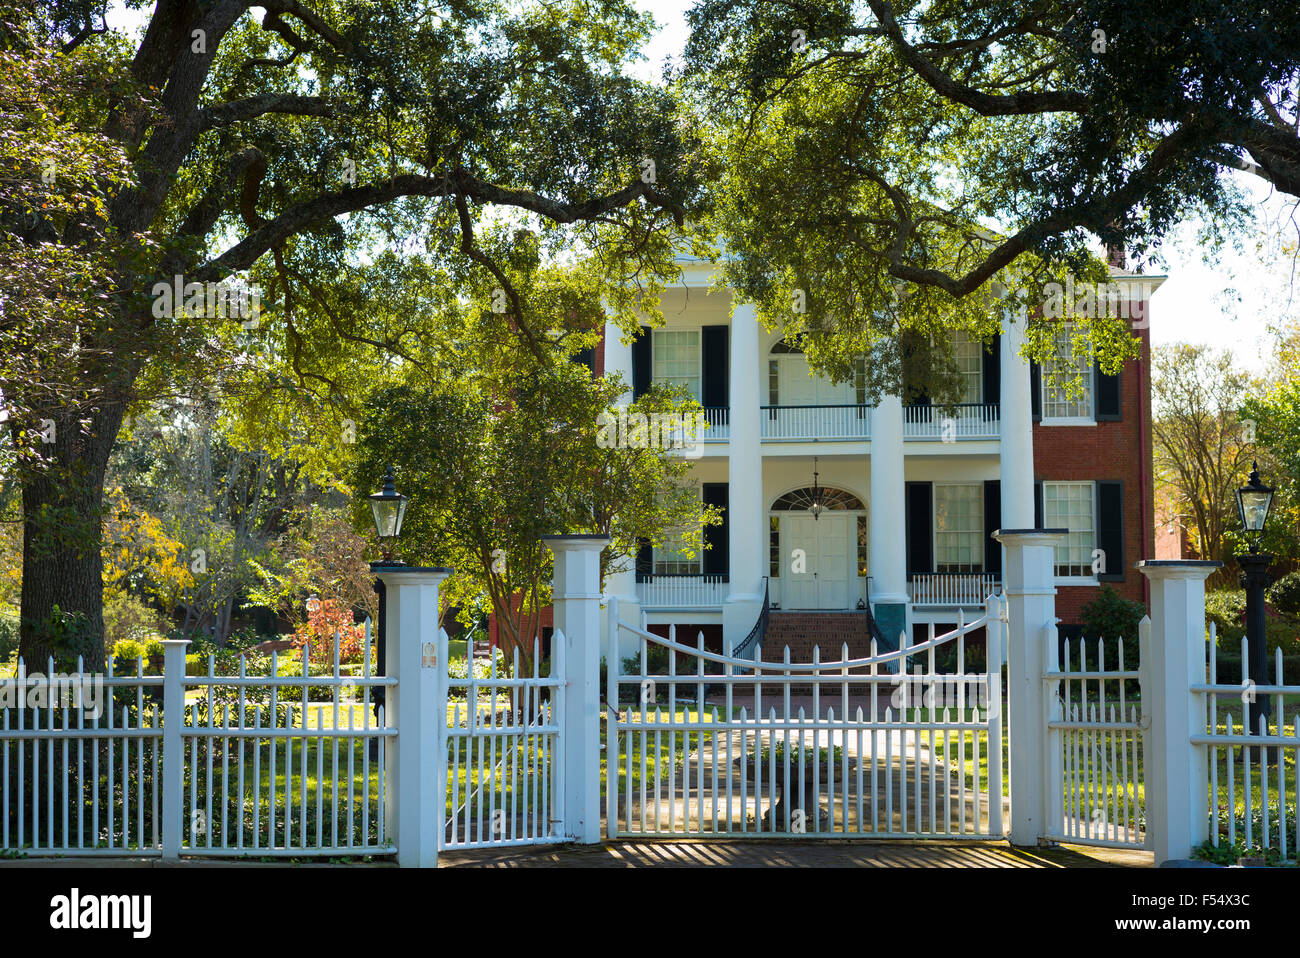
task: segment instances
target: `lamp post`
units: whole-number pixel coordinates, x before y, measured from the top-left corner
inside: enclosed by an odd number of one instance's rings
[[[381,490],[369,496],[373,522],[381,545],[382,561],[369,564],[372,571],[404,565],[403,561],[394,558],[394,550],[401,530],[408,501],[407,497],[396,492],[392,466],[388,465]],[[386,586],[382,579],[376,578],[372,586],[378,597],[378,610],[376,634],[377,670],[379,675],[386,675]],[[385,704],[385,689],[381,686],[374,689],[373,699],[376,722],[379,708]],[[377,757],[377,740],[371,739],[370,746],[372,757]]]
[[[1240,583],[1246,592],[1246,617],[1247,663],[1252,687],[1245,693],[1249,707],[1249,734],[1260,734],[1260,717],[1264,718],[1266,729],[1271,712],[1268,696],[1255,695],[1252,685],[1267,684],[1265,590],[1272,581],[1267,569],[1273,557],[1259,551],[1259,543],[1269,515],[1274,490],[1261,482],[1256,463],[1252,463],[1252,471],[1246,485],[1237,490],[1236,495],[1241,526],[1250,543],[1247,554],[1234,556],[1242,571]]]

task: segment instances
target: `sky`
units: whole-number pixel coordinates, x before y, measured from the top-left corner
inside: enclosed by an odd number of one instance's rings
[[[1205,248],[1197,237],[1204,224],[1198,220],[1189,221],[1167,240],[1161,251],[1164,262],[1142,266],[1144,272],[1167,275],[1168,279],[1152,297],[1151,337],[1154,345],[1182,342],[1204,343],[1231,350],[1240,364],[1262,374],[1272,351],[1269,326],[1287,316],[1300,317],[1300,285],[1295,290],[1296,302],[1292,303],[1292,264],[1277,238],[1288,234],[1281,224],[1293,205],[1276,196],[1262,180],[1245,173],[1233,174],[1263,212],[1255,234],[1244,237],[1239,248],[1228,247],[1221,251],[1217,263],[1206,261]],[[646,58],[633,71],[650,80],[660,76],[664,57],[677,57],[684,48],[688,33],[685,15],[693,0],[635,0],[638,8],[652,13],[660,29],[645,49]],[[1296,246],[1296,226],[1289,226],[1290,246]]]

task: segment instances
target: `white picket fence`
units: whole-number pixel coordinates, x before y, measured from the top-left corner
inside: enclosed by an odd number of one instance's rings
[[[1218,682],[1216,657],[1210,656],[1208,683],[1193,686],[1190,692],[1204,702],[1207,719],[1205,733],[1192,736],[1192,743],[1205,749],[1204,773],[1209,796],[1208,838],[1213,845],[1241,843],[1243,849],[1275,850],[1283,859],[1300,857],[1300,815],[1294,802],[1287,805],[1287,770],[1290,766],[1292,794],[1300,794],[1300,710],[1293,710],[1288,734],[1283,695],[1300,696],[1300,686],[1284,684],[1282,650],[1276,649],[1272,684],[1263,675],[1257,680],[1250,675],[1247,643],[1243,637],[1241,651],[1243,677],[1241,686]],[[1250,705],[1260,697],[1271,698],[1271,716],[1260,715],[1253,734],[1248,734]],[[1236,704],[1235,715],[1232,705],[1220,711],[1220,697]],[[1211,649],[1215,648],[1213,627],[1211,623]],[[1226,766],[1221,778],[1220,765]]]
[[[618,628],[639,638],[638,669],[622,675],[616,662],[608,671],[606,701],[618,708],[608,717],[607,836],[740,835],[767,838],[850,837],[953,837],[999,839],[1003,836],[1001,653],[1004,622],[998,597],[989,597],[986,614],[947,633],[897,651],[849,660],[847,645],[839,662],[794,663],[786,647],[782,661],[742,659],[706,651],[701,634],[694,648],[678,642],[674,628],[666,639],[620,621]],[[966,671],[966,636],[980,628],[986,629],[986,667]],[[936,670],[936,652],[955,650],[956,673],[946,674]],[[651,669],[651,653],[667,665]]]
[[[342,671],[335,646],[334,659],[327,674],[311,675],[311,649],[303,648],[295,674],[280,675],[278,653],[272,653],[267,675],[249,674],[245,657],[240,656],[236,675],[218,675],[211,655],[204,675],[185,675],[184,643],[169,643],[163,676],[144,674],[144,660],[134,662],[134,674],[118,676],[119,664],[110,654],[105,675],[87,673],[82,662],[72,679],[85,688],[102,687],[108,700],[97,718],[57,693],[52,659],[44,676],[31,676],[21,659],[13,683],[25,702],[43,695],[44,706],[0,711],[0,851],[40,855],[162,855],[173,842],[176,853],[228,856],[379,855],[395,851],[385,836],[385,744],[398,733],[372,701],[375,691],[396,681],[370,673],[368,641],[360,676]]]

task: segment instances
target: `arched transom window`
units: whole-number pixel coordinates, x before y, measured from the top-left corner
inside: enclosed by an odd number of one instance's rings
[[[804,487],[789,492],[778,498],[771,507],[771,511],[798,511],[809,510],[813,502],[814,492],[813,487]],[[865,511],[865,505],[859,498],[849,492],[832,488],[824,488],[822,492],[824,508],[828,510]]]

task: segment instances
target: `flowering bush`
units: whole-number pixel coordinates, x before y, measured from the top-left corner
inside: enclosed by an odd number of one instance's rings
[[[365,641],[365,626],[354,624],[352,610],[344,607],[337,599],[310,599],[307,605],[308,620],[299,626],[292,635],[293,646],[300,649],[305,645],[310,644],[310,654],[312,662],[332,664],[334,652],[334,640],[337,635],[339,650],[339,661],[344,664],[361,663]]]

